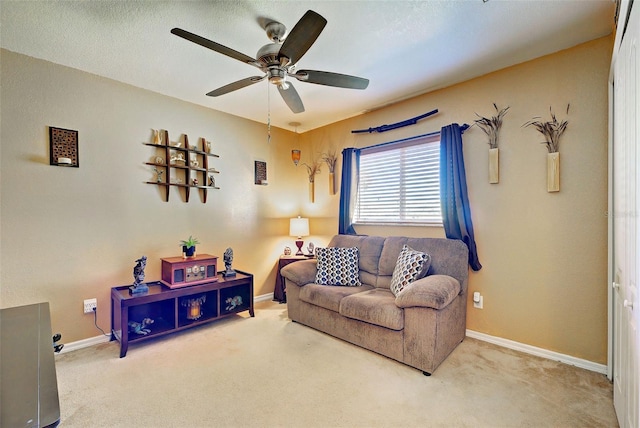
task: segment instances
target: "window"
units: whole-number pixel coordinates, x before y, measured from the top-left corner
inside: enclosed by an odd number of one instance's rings
[[[354,223],[365,224],[442,225],[439,183],[439,159],[440,133],[400,142],[380,145],[362,149],[360,154],[359,171],[359,181],[354,214]]]

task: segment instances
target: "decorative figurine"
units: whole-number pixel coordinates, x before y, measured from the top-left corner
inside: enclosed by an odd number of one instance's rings
[[[284,249],[284,255],[288,256],[291,255],[291,248],[287,246]]]
[[[180,153],[174,154],[171,155],[170,158],[171,163],[181,162],[185,162],[184,154],[181,151]]]
[[[198,180],[197,178],[193,178],[192,180],[192,184],[193,186],[197,186],[198,184]]]
[[[232,299],[231,297],[226,299],[225,302],[227,305],[225,308],[225,310],[229,311],[234,309],[242,305],[243,301],[242,302],[242,297],[238,295],[239,296],[234,296]]]
[[[160,130],[155,130],[154,128],[153,133],[153,143],[157,145],[161,145],[162,144],[162,140]]]
[[[147,335],[152,331],[146,327],[155,321],[149,318],[144,318],[141,323],[133,321],[128,322],[129,332],[135,333],[141,335]]]
[[[206,150],[209,154],[211,150],[211,142],[207,141],[206,142]]]
[[[223,277],[228,277],[235,276],[236,272],[232,269],[233,255],[233,251],[230,247],[225,250],[224,255],[224,259],[225,269],[226,269],[223,273]]]
[[[153,169],[153,170],[156,174],[156,182],[161,183],[162,181],[162,175],[164,172],[164,170],[159,170],[156,168]]]
[[[191,167],[198,168],[199,166],[199,161],[195,159],[191,160],[190,163]]]
[[[216,183],[215,185],[215,179],[213,175],[209,175],[208,180],[209,178],[209,183],[208,185],[212,187],[215,187]]]
[[[308,256],[312,256],[314,255],[314,251],[315,247],[313,243],[314,242],[309,242],[307,249],[308,253]]]
[[[133,270],[134,281],[133,285],[129,287],[130,294],[139,294],[148,292],[148,286],[143,282],[145,277],[144,270],[146,266],[147,257],[143,255],[140,259],[136,260],[136,265]]]

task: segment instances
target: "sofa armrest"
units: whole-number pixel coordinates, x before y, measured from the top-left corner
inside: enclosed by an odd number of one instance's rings
[[[415,281],[406,286],[396,297],[395,304],[401,308],[420,306],[421,307],[428,307],[436,309],[441,309],[449,305],[460,292],[460,282],[454,278],[447,275],[431,275]]]
[[[302,260],[298,262],[288,264],[280,270],[280,274],[285,278],[300,286],[315,282],[317,269],[317,261],[313,258],[308,260]]]

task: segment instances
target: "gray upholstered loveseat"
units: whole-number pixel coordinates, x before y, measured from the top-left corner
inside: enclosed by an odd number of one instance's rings
[[[282,268],[281,273],[285,280],[289,319],[311,327],[419,369],[427,375],[431,374],[465,337],[468,271],[468,250],[462,241],[434,238],[420,238],[335,235],[327,247],[357,247],[360,286],[336,286],[316,284],[317,261],[313,259],[293,263]],[[430,255],[430,267],[425,277],[413,281],[395,296],[389,288],[398,257],[405,244],[413,249]]]

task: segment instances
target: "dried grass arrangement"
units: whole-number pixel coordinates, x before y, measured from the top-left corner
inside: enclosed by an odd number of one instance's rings
[[[321,161],[327,164],[329,171],[329,195],[336,195],[335,174],[335,167],[337,162],[337,158],[336,149],[332,149],[326,153],[322,153]]]
[[[306,167],[309,179],[309,182],[312,183],[315,181],[315,175],[319,174],[321,171],[321,166],[320,161],[315,160],[312,165],[307,164],[305,163],[301,163]]]
[[[327,153],[322,153],[321,161],[327,164],[328,170],[329,168],[329,173],[334,173],[337,160],[336,150],[332,149]]]
[[[485,132],[489,138],[489,144],[491,149],[498,148],[498,133],[502,125],[503,119],[510,107],[508,106],[499,111],[497,106],[494,102],[493,105],[498,115],[487,118],[481,116],[475,113],[480,118],[474,121],[477,126]]]
[[[551,121],[544,122],[540,120],[540,117],[536,117],[522,125],[524,127],[533,126],[545,137],[545,141],[540,143],[546,145],[549,153],[554,153],[559,152],[559,141],[566,129],[568,124],[568,120],[558,121],[550,106],[550,111]],[[567,104],[566,114],[568,115],[570,104]]]

